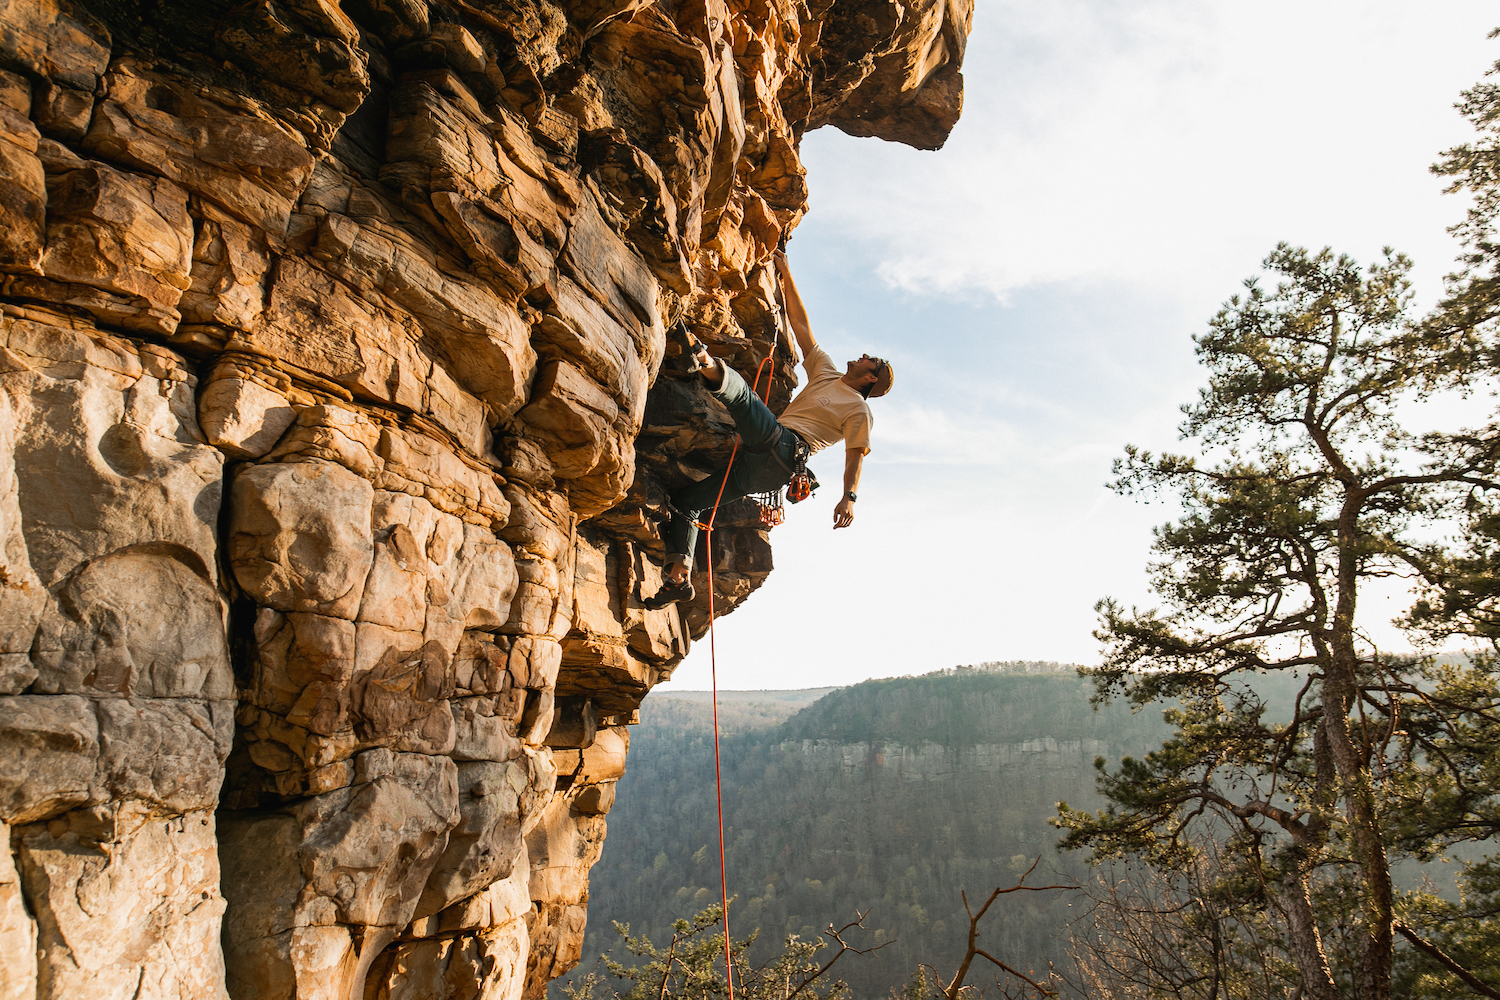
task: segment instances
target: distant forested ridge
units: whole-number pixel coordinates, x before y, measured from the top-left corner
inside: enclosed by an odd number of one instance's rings
[[[1091,685],[1067,665],[995,662],[912,677],[872,681],[832,691],[780,723],[798,692],[735,693],[721,706],[724,800],[732,924],[736,937],[760,927],[759,949],[777,948],[789,932],[809,937],[866,909],[870,940],[897,939],[874,958],[846,959],[839,969],[861,997],[881,996],[903,983],[918,962],[935,962],[948,973],[962,953],[966,923],[959,891],[981,895],[1014,879],[1040,854],[1039,878],[1087,877],[1085,857],[1056,854],[1057,831],[1048,824],[1058,800],[1095,805],[1093,759],[1139,755],[1159,745],[1166,731],[1157,712],[1133,715],[1126,706],[1090,707]],[[706,699],[655,693],[644,702],[640,725],[633,730],[627,775],[620,782],[603,857],[592,871],[589,920],[579,974],[590,971],[604,948],[623,958],[610,921],[622,921],[661,944],[671,938],[670,923],[718,900],[719,886],[710,704]],[[1061,928],[1074,912],[1061,896],[1009,896],[984,922],[986,946],[1023,968],[1061,959]]]

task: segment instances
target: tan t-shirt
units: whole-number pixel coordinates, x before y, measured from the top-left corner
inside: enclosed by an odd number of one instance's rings
[[[873,417],[866,399],[858,392],[841,381],[842,374],[826,352],[818,347],[804,359],[804,367],[809,379],[808,385],[798,393],[779,418],[782,424],[801,435],[815,452],[832,445],[842,439],[846,442],[846,449],[868,454]]]

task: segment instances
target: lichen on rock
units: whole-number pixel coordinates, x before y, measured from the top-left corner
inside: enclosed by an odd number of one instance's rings
[[[728,455],[733,429],[667,346],[666,327],[685,318],[718,356],[747,372],[772,359],[772,403],[784,404],[795,382],[769,260],[807,210],[800,137],[820,125],[936,149],[957,120],[970,4],[953,0],[346,0],[253,0],[237,5],[89,0],[0,0],[0,833],[0,998],[533,998],[577,960],[586,916],[588,868],[598,859],[635,709],[706,628],[705,603],[647,611],[639,599],[660,585],[666,496]],[[770,572],[769,539],[753,519],[727,509],[718,532],[718,608],[732,611]]]

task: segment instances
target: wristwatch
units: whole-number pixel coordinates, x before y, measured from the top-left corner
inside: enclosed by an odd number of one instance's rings
[[[852,502],[856,502],[858,498],[857,499],[857,494],[853,491],[846,491],[845,497]]]

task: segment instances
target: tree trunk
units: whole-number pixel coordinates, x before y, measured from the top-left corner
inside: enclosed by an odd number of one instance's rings
[[[1303,996],[1309,1000],[1342,1000],[1334,983],[1322,944],[1318,925],[1311,906],[1305,866],[1300,862],[1283,878],[1281,894],[1289,919],[1293,952],[1302,978]]]
[[[1358,747],[1349,725],[1349,713],[1357,695],[1358,656],[1355,642],[1354,623],[1358,581],[1357,547],[1358,543],[1357,516],[1365,498],[1357,493],[1346,502],[1339,521],[1338,599],[1333,622],[1330,665],[1325,678],[1323,722],[1340,782],[1355,858],[1364,874],[1363,909],[1365,936],[1364,955],[1355,978],[1357,1000],[1392,1000],[1391,984],[1394,944],[1394,919],[1392,879],[1380,827],[1368,757],[1362,736]]]
[[[1354,856],[1364,878],[1362,897],[1365,939],[1364,956],[1356,975],[1356,997],[1360,1000],[1390,1000],[1394,944],[1393,887],[1389,863],[1381,833],[1368,766],[1354,744],[1347,717],[1349,698],[1336,696],[1331,682],[1325,689],[1325,715],[1333,758],[1338,769]],[[1347,686],[1352,688],[1352,675]]]
[[[1393,888],[1388,859],[1373,808],[1373,794],[1366,774],[1364,787],[1351,790],[1350,821],[1354,829],[1358,856],[1364,867],[1368,884],[1365,898],[1366,926],[1365,954],[1357,984],[1357,996],[1363,1000],[1391,1000],[1394,936]]]

